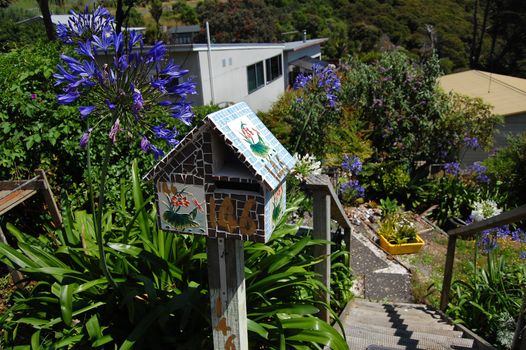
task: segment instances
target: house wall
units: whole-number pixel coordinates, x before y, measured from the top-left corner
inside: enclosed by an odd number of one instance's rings
[[[198,52],[189,51],[183,52],[169,52],[169,57],[174,59],[174,63],[179,65],[182,69],[186,69],[190,71],[184,78],[191,78],[196,83],[196,87],[197,95],[190,95],[186,98],[195,105],[204,105],[203,92],[203,85],[201,81],[202,80],[200,68],[199,56]]]
[[[495,138],[494,149],[498,149],[506,146],[506,139],[511,135],[518,136],[526,132],[526,112],[524,113],[518,114],[504,117],[504,124],[498,127],[496,133]],[[489,156],[491,152],[487,152],[480,150],[472,151],[474,150],[470,150],[465,152],[465,154],[462,159],[462,163],[465,165],[469,165],[475,162],[484,160]]]
[[[284,54],[284,62],[285,62],[284,66],[286,72],[292,72],[294,66],[289,64],[294,61],[303,57],[308,56],[314,58],[318,57],[321,58],[321,47],[318,43],[318,45],[314,45],[297,51],[286,51]],[[289,81],[290,75],[287,73],[284,78],[284,86],[286,90],[289,85],[293,85],[293,82]]]
[[[230,102],[245,102],[255,111],[267,111],[271,106],[283,92],[284,80],[285,74],[249,94],[248,90],[247,67],[248,66],[283,53],[281,46],[274,48],[258,48],[228,49],[214,48],[211,53],[215,104]],[[199,58],[201,73],[202,97],[205,104],[211,103],[211,93],[208,63],[208,55],[207,51],[199,51]]]

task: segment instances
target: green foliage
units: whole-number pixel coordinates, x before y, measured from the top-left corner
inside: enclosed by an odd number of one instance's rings
[[[390,160],[404,162],[415,168],[416,162],[435,163],[439,160],[457,156],[466,136],[478,138],[481,145],[487,147],[493,138],[493,130],[500,119],[492,115],[490,107],[477,100],[455,95],[448,96],[439,91],[437,83],[440,72],[437,56],[433,56],[421,64],[416,64],[401,50],[382,54],[378,62],[368,65],[351,58],[342,86],[342,90],[345,102],[363,121],[371,125],[370,137],[374,151],[373,159],[380,161]]]
[[[143,197],[138,170],[135,163],[131,189],[129,184],[123,184],[121,191],[124,198],[107,209],[103,217],[103,234],[108,266],[117,286],[109,285],[100,266],[92,216],[84,211],[72,212],[65,201],[64,230],[46,232],[36,237],[23,233],[10,224],[7,229],[17,242],[18,250],[0,243],[0,259],[9,266],[22,270],[28,278],[29,288],[16,292],[10,299],[11,307],[0,318],[3,329],[0,339],[0,345],[7,350],[13,346],[95,348],[144,349],[183,348],[201,349],[211,347],[205,238],[164,232],[157,228],[155,208],[150,208],[151,196]],[[311,237],[297,237],[298,224],[286,224],[293,209],[289,208],[286,215],[279,221],[269,244],[245,243],[247,306],[251,344],[255,347],[279,348],[281,343],[297,347],[326,345],[334,349],[346,349],[345,341],[332,327],[314,316],[319,309],[330,307],[316,300],[316,292],[324,290],[311,267],[325,257],[312,258],[309,247],[323,242],[312,241]],[[333,256],[335,263],[333,282],[340,307],[349,297],[350,271],[337,263],[347,263],[348,255],[336,252]],[[134,209],[127,208],[126,201],[131,201]]]
[[[416,240],[417,229],[411,219],[410,213],[397,211],[393,214],[387,215],[383,218],[378,229],[378,234],[383,237],[389,242],[393,244],[414,243]]]
[[[236,0],[225,2],[207,0],[198,4],[196,9],[200,24],[209,21],[211,33],[216,42],[222,43],[237,42],[275,42],[278,38],[278,32],[275,24],[276,20],[273,18],[272,11],[263,0],[250,0],[246,1]]]
[[[136,210],[133,215],[128,213],[125,206],[116,205],[103,216],[103,231],[108,264],[116,283],[115,288],[108,284],[100,267],[92,216],[83,211],[72,212],[66,208],[64,230],[46,233],[35,238],[19,231],[12,226],[8,226],[9,232],[17,239],[18,251],[6,245],[0,245],[0,258],[8,265],[22,270],[32,283],[28,289],[19,291],[11,298],[12,306],[1,318],[4,330],[2,336],[4,348],[15,345],[36,344],[44,348],[58,348],[64,346],[79,348],[94,348],[111,344],[126,349],[133,347],[153,349],[171,347],[174,343],[196,348],[206,347],[207,336],[204,316],[208,311],[200,296],[206,293],[206,276],[203,276],[204,263],[196,253],[205,251],[205,240],[166,233],[157,229],[155,210],[147,211],[139,187],[134,186],[133,193]],[[140,182],[135,173],[134,183]]]
[[[30,18],[35,15],[29,11],[21,9],[9,7],[10,8],[0,8],[0,52],[7,52],[13,49],[35,43],[37,41],[46,39],[44,25],[39,21],[20,24],[16,22]]]
[[[382,215],[386,217],[389,216],[393,215],[398,212],[399,212],[401,208],[398,203],[399,202],[395,199],[391,199],[388,197],[380,200],[380,204],[379,208],[381,209]]]
[[[515,323],[520,311],[523,291],[526,286],[526,270],[523,264],[510,264],[502,257],[498,258],[494,252],[489,254],[486,266],[477,269],[471,263],[471,270],[464,280],[457,280],[453,282],[451,297],[447,312],[453,319],[464,324],[470,329],[501,349],[509,349],[515,329]]]
[[[375,163],[371,162],[364,164],[363,171],[361,174],[362,181],[367,190],[368,196],[374,198],[381,198],[382,196],[386,196],[401,200],[403,203],[407,198],[407,191],[411,181],[410,169],[407,163],[394,161],[384,161]]]
[[[509,194],[509,206],[518,206],[526,203],[526,133],[520,136],[509,138],[507,146],[498,150],[494,155],[483,162],[488,167],[487,174],[491,177],[493,181],[499,185],[503,192]]]
[[[252,344],[257,348],[266,348],[277,349],[279,344],[288,347],[297,347],[312,342],[335,349],[346,349],[346,345],[342,337],[329,325],[315,317],[320,308],[331,308],[317,300],[317,294],[325,289],[311,267],[327,257],[312,257],[309,247],[325,242],[313,240],[311,236],[295,236],[299,226],[286,224],[288,215],[284,215],[278,224],[268,244],[250,243],[245,244],[246,283],[248,314],[249,319],[258,325],[259,332],[253,331],[250,335]],[[339,297],[337,303],[343,303],[349,299],[349,290],[344,289],[350,286],[350,270],[336,264],[334,285],[342,286],[335,291]],[[285,213],[289,214],[298,208],[289,207]],[[341,254],[332,256],[337,260]]]
[[[78,148],[78,142],[83,128],[75,108],[58,105],[56,101],[56,89],[53,85],[53,76],[61,48],[56,44],[37,42],[34,46],[16,50],[0,56],[0,88],[3,92],[0,98],[0,133],[4,136],[0,137],[0,177],[5,179],[10,177],[25,178],[31,176],[35,168],[44,168],[51,174],[53,179],[62,183],[66,186],[82,176],[82,170],[79,161],[82,157]]]
[[[188,5],[184,0],[178,0],[172,5],[172,9],[175,13],[178,19],[183,23],[187,25],[191,25],[198,24],[198,20],[196,11],[194,7]]]

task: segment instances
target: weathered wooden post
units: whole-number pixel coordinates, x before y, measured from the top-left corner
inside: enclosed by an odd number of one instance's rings
[[[332,219],[336,220],[340,226],[344,228],[344,239],[348,249],[350,250],[352,227],[339,200],[328,175],[311,175],[306,180],[305,187],[313,193],[313,238],[331,241],[330,223]],[[324,294],[320,296],[320,300],[330,305],[330,289],[331,261],[330,257],[332,245],[328,244],[314,246],[314,256],[326,256],[327,258],[315,266],[315,272],[320,275],[320,279],[327,290]],[[326,309],[322,309],[320,313],[320,318],[327,322],[330,322],[330,315]]]
[[[267,242],[286,205],[286,177],[296,162],[244,102],[207,116],[202,126],[194,129],[144,177],[153,180],[155,184],[159,226],[164,230],[187,234],[198,234],[207,236],[208,269],[214,349],[243,350],[248,348],[243,246],[243,241]]]
[[[447,308],[449,300],[449,296],[451,285],[452,278],[453,274],[453,268],[455,253],[457,235],[448,235],[448,243],[446,259],[444,273],[440,304],[440,309],[445,312]]]
[[[329,194],[324,191],[317,190],[313,194],[313,237],[316,239],[331,241],[330,222],[330,216],[331,200]],[[326,259],[315,265],[314,269],[320,276],[321,282],[328,289],[320,299],[328,305],[330,304],[330,289],[331,261],[330,257],[331,251],[331,244],[324,244],[314,246],[314,254],[316,257],[321,256],[326,256]],[[320,312],[320,318],[327,322],[330,322],[330,316],[326,308],[322,308]]]

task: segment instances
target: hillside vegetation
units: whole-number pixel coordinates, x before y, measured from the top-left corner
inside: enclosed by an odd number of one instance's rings
[[[492,0],[445,0],[437,1],[415,0],[236,0],[226,1],[205,1],[197,5],[196,9],[200,22],[209,21],[214,39],[220,42],[235,42],[297,40],[305,28],[309,37],[328,37],[329,41],[324,48],[324,54],[330,59],[338,59],[348,54],[369,56],[370,53],[400,46],[416,57],[427,55],[435,48],[441,60],[442,68],[447,72],[471,67],[520,76],[526,76],[526,2],[519,0],[496,1]],[[294,31],[298,34],[282,34]]]

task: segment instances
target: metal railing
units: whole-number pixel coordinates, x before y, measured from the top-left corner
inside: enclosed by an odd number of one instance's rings
[[[520,207],[479,222],[453,229],[447,232],[448,236],[448,243],[443,282],[440,303],[440,309],[445,312],[449,302],[449,297],[451,286],[455,253],[456,243],[457,238],[468,237],[481,233],[484,230],[500,227],[503,225],[514,223],[526,219],[526,204]],[[511,350],[526,350],[526,340],[524,315],[526,304],[526,290],[523,298],[523,302],[517,323],[516,329]]]

